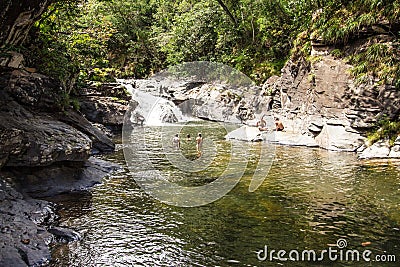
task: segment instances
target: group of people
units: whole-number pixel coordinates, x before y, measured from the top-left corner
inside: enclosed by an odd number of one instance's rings
[[[268,129],[266,122],[264,119],[264,116],[266,115],[263,115],[260,120],[256,123],[256,125],[260,131],[267,131]],[[278,131],[283,131],[284,129],[283,123],[280,121],[278,117],[275,117],[275,130]]]
[[[200,133],[198,133],[198,135],[196,138],[196,151],[199,153],[201,153],[202,146],[203,140],[202,134]],[[175,134],[175,135],[172,140],[173,145],[176,149],[180,149],[180,139],[179,134]],[[186,141],[190,141],[192,140],[190,134],[187,134]]]

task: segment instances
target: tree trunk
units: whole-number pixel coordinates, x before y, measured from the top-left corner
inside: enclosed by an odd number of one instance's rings
[[[22,44],[25,40],[28,33],[35,21],[37,21],[49,5],[49,4],[55,0],[0,0],[0,48],[9,45],[16,46]]]
[[[236,26],[237,26],[237,22],[235,18],[231,12],[229,11],[228,7],[224,4],[222,0],[217,0],[217,1],[221,7],[222,7],[225,12],[230,18],[234,24]]]

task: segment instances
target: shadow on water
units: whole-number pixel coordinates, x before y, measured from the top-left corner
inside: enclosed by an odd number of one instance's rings
[[[150,197],[137,184],[126,169],[107,177],[102,185],[96,186],[87,194],[64,195],[52,200],[60,204],[61,224],[79,231],[83,236],[83,240],[54,248],[52,266],[280,266],[371,266],[371,262],[360,261],[356,262],[340,260],[330,261],[327,256],[321,261],[280,261],[276,259],[260,261],[256,253],[267,246],[269,250],[314,250],[318,253],[330,247],[338,249],[336,243],[339,238],[347,241],[346,249],[364,251],[369,248],[373,255],[394,255],[400,261],[400,170],[395,164],[378,164],[361,162],[351,153],[335,153],[317,149],[286,147],[276,147],[276,156],[266,179],[256,192],[249,193],[248,189],[262,143],[242,143],[244,149],[250,148],[248,168],[238,185],[220,200],[201,207],[183,208],[166,205]],[[217,165],[185,182],[194,186],[208,182],[219,175],[224,164]],[[165,163],[164,154],[150,151],[153,163],[159,170],[178,175],[178,171]],[[229,148],[228,142],[223,140],[223,132],[221,132],[217,156],[223,159]],[[116,154],[103,156],[110,161],[125,164],[121,143]],[[394,262],[380,263],[375,266],[398,266]]]

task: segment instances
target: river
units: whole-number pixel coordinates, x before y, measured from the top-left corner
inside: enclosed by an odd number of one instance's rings
[[[400,168],[397,162],[377,161],[359,161],[354,153],[341,153],[309,148],[274,146],[274,157],[266,179],[257,190],[249,193],[249,187],[261,150],[271,150],[271,146],[264,143],[250,143],[224,140],[225,131],[210,122],[198,122],[183,127],[164,127],[163,131],[172,133],[181,129],[182,134],[190,133],[193,140],[200,128],[205,138],[213,139],[216,150],[212,161],[206,170],[185,175],[170,166],[163,150],[157,145],[160,140],[160,127],[148,127],[146,134],[148,145],[144,151],[141,143],[130,144],[137,154],[148,153],[153,167],[179,183],[193,186],[209,183],[217,178],[231,156],[232,142],[250,153],[245,156],[249,161],[239,183],[227,194],[217,201],[198,207],[179,207],[166,204],[148,195],[135,181],[135,172],[131,173],[127,167],[105,178],[103,183],[85,193],[61,195],[50,200],[58,203],[61,225],[77,230],[84,238],[80,241],[54,247],[52,266],[311,266],[398,266],[400,258]],[[198,160],[193,141],[187,141],[182,138],[180,152],[191,161]],[[117,152],[101,157],[125,166],[122,141],[117,138]],[[359,261],[347,254],[348,249],[359,252]],[[310,261],[312,254],[302,252],[312,250],[316,252],[316,261]],[[293,249],[299,252],[298,259],[293,251],[290,255],[296,260],[286,260]],[[286,251],[279,259],[278,250]],[[212,152],[204,149],[202,157]],[[376,263],[377,259],[388,261]],[[370,254],[361,254],[370,249]]]

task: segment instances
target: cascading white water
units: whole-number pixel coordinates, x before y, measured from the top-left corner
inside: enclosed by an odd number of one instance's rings
[[[159,97],[154,96],[150,94],[134,88],[131,84],[123,84],[132,95],[132,100],[136,101],[138,105],[132,113],[131,120],[134,123],[138,123],[138,118],[143,119],[143,125],[152,126],[158,126],[162,125],[166,123],[174,123],[184,121],[183,115],[181,111],[172,101]]]

